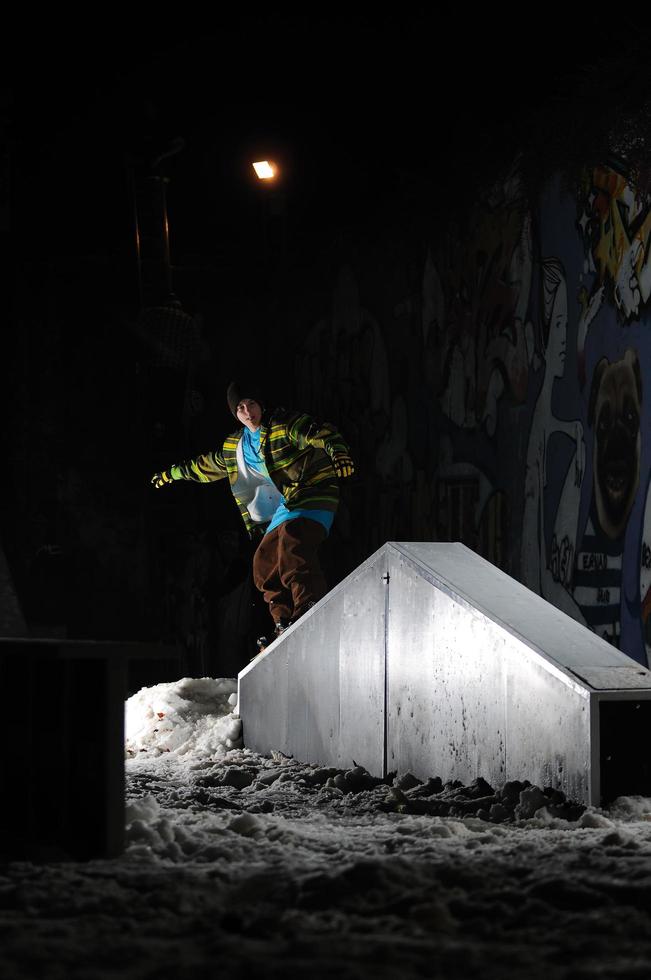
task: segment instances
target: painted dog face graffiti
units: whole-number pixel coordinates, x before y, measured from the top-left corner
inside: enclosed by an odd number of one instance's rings
[[[604,357],[597,364],[593,375],[590,399],[588,421],[594,429],[594,489],[597,514],[602,530],[612,539],[619,537],[626,525],[639,484],[641,440],[640,431],[640,411],[642,399],[642,386],[639,360],[636,352],[629,349],[621,360],[611,363]]]

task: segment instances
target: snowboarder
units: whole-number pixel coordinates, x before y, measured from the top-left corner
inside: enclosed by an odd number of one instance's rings
[[[253,560],[253,577],[255,585],[263,594],[274,623],[274,635],[278,636],[318,601],[328,590],[316,552],[332,526],[339,499],[339,479],[352,476],[354,467],[349,448],[333,425],[316,421],[308,415],[279,408],[266,412],[265,399],[255,384],[232,381],[227,390],[227,402],[232,413],[241,424],[241,428],[227,436],[221,448],[174,465],[152,477],[153,487],[160,488],[178,480],[193,480],[201,484],[227,478],[250,538],[259,541]],[[257,643],[261,650],[268,644],[263,636]]]

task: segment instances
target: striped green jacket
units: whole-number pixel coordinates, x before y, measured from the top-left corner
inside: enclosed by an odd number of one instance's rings
[[[339,499],[339,484],[331,462],[336,455],[349,453],[348,447],[339,433],[330,423],[319,423],[306,414],[287,412],[283,409],[278,409],[263,417],[260,432],[260,450],[273,483],[283,495],[289,510],[301,508],[336,511]],[[243,432],[241,428],[226,437],[220,452],[216,450],[172,466],[168,472],[174,480],[189,480],[206,483],[228,478],[237,504],[248,532],[252,532],[254,525],[245,503],[239,499],[233,488],[238,479],[237,451]]]

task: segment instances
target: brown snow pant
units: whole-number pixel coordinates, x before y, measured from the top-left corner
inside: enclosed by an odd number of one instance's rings
[[[253,576],[256,587],[263,593],[274,622],[295,620],[328,591],[317,555],[317,549],[327,535],[324,527],[319,522],[306,518],[296,518],[285,522],[264,536],[253,557]]]

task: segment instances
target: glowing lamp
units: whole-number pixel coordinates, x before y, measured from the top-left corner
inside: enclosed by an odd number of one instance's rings
[[[277,171],[275,165],[270,162],[265,160],[266,161],[253,162],[253,167],[257,176],[260,180],[269,180],[275,177]]]

